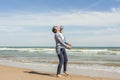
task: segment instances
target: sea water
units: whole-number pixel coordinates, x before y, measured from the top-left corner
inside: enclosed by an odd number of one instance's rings
[[[120,47],[76,47],[69,50],[65,50],[67,51],[68,59],[69,59],[68,66],[68,72],[72,74],[83,75],[87,76],[102,77],[113,78],[120,79],[119,74],[120,76]],[[0,64],[3,65],[13,66],[27,68],[32,69],[37,71],[50,72],[56,73],[57,66],[58,64],[58,60],[57,55],[54,48],[50,47],[0,47]]]

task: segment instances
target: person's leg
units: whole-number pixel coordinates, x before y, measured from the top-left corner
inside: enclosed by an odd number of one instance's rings
[[[66,73],[67,69],[67,64],[68,60],[66,51],[67,50],[63,49],[63,53],[64,61],[64,71],[63,69],[64,73]]]
[[[57,75],[61,73],[61,69],[64,62],[63,52],[61,48],[60,53],[58,56],[59,62],[57,70]]]

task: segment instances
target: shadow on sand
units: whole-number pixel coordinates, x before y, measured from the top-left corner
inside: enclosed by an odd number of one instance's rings
[[[52,77],[56,77],[55,74],[44,73],[33,71],[23,71],[26,73],[39,75],[48,76]]]

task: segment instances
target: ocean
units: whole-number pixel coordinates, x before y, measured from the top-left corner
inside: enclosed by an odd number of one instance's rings
[[[120,79],[120,47],[75,47],[70,50],[65,50],[67,51],[68,59],[69,59],[68,66],[68,72],[72,74],[83,75],[87,76],[102,77]],[[0,65],[4,65],[20,67],[27,68],[39,71],[50,72],[56,73],[56,72],[58,61],[57,55],[55,51],[55,48],[51,47],[0,47]]]

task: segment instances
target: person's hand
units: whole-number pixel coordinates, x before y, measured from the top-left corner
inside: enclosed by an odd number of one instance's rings
[[[69,45],[67,45],[67,49],[71,49],[71,46]]]
[[[67,45],[71,46],[71,44],[69,42]]]
[[[73,46],[69,43],[66,43],[67,45],[72,47]]]

